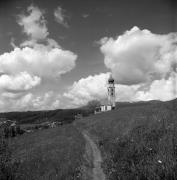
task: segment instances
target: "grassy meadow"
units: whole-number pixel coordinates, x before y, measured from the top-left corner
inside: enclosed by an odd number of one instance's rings
[[[142,180],[153,180],[169,179],[173,180],[177,179],[177,105],[176,100],[169,102],[159,102],[153,101],[151,102],[131,103],[119,105],[116,110],[95,115],[88,117],[76,122],[76,126],[87,130],[93,137],[97,143],[102,153],[104,159],[103,168],[109,180],[127,180],[131,179]]]
[[[115,110],[85,117],[77,120],[70,124],[66,124],[55,128],[43,129],[21,135],[7,139],[8,144],[1,140],[0,149],[0,175],[4,173],[5,177],[1,176],[0,177],[1,180],[61,180],[82,180],[82,166],[85,161],[84,157],[85,149],[85,141],[81,133],[84,130],[88,131],[98,146],[101,151],[103,159],[102,166],[108,180],[129,180],[133,179],[140,180],[173,180],[177,179],[177,100],[166,102],[155,101],[132,103],[119,103]],[[31,124],[23,124],[23,126],[31,126]],[[26,112],[24,117],[27,117]]]
[[[15,173],[14,179],[23,180],[50,180],[48,179],[57,180],[64,180],[81,179],[80,168],[82,162],[83,154],[85,150],[85,142],[81,134],[71,125],[65,125],[65,126],[48,129],[38,131],[13,138],[9,140],[10,148],[12,152],[12,161],[16,159],[19,163],[17,170]]]

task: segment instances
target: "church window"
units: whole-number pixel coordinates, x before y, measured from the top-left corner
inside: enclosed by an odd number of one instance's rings
[[[113,97],[114,93],[113,88],[111,91],[111,94]]]

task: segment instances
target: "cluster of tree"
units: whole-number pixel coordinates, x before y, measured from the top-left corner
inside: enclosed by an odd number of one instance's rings
[[[100,101],[96,100],[92,100],[88,102],[86,106],[85,106],[82,108],[86,110],[88,114],[93,114],[97,106],[98,108],[101,104]]]

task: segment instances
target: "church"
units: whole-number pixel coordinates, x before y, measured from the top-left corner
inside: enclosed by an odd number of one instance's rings
[[[111,74],[108,80],[107,85],[108,96],[106,102],[102,102],[100,106],[101,107],[96,107],[95,112],[95,114],[102,112],[109,111],[115,109],[115,98],[116,100],[115,91],[115,87],[114,80]]]

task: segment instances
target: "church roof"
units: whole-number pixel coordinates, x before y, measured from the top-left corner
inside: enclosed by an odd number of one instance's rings
[[[111,106],[111,105],[107,99],[102,99],[101,102],[101,106],[105,105],[106,106]]]

